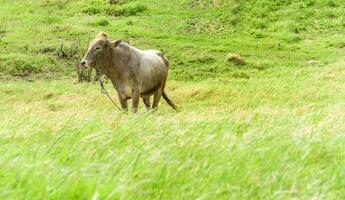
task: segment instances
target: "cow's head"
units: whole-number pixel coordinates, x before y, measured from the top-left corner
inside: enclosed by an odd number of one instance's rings
[[[101,32],[96,37],[89,45],[88,49],[82,60],[80,64],[84,67],[88,68],[91,67],[95,67],[97,63],[100,63],[102,58],[106,52],[113,48],[117,47],[121,42],[121,40],[118,40],[114,42],[109,41],[107,37],[107,33]]]

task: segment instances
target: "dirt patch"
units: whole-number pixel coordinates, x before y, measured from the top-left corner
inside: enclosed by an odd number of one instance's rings
[[[57,95],[53,93],[49,93],[42,98],[46,100],[53,98],[53,97]]]

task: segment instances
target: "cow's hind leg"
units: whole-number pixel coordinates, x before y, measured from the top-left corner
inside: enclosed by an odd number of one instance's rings
[[[142,98],[144,104],[145,104],[147,110],[148,112],[151,108],[150,99],[150,97],[144,97],[146,98]]]
[[[162,91],[161,88],[157,90],[154,94],[154,98],[152,108],[153,110],[157,110],[159,101],[162,95]]]

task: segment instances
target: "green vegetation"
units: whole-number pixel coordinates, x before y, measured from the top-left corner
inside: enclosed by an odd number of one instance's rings
[[[252,1],[224,1],[220,0],[208,1],[189,0],[179,1],[155,1],[151,0],[131,1],[121,1],[111,4],[104,0],[74,1],[59,0],[21,1],[0,0],[0,45],[4,48],[0,48],[0,74],[24,77],[47,74],[51,77],[53,73],[41,73],[51,71],[58,77],[66,74],[69,78],[76,68],[73,59],[59,59],[57,53],[63,43],[63,51],[68,52],[75,50],[79,57],[84,51],[87,43],[100,31],[105,31],[114,39],[121,38],[142,49],[149,48],[159,49],[165,52],[172,62],[170,79],[184,81],[197,81],[222,76],[226,79],[237,78],[239,74],[246,74],[250,77],[262,70],[270,68],[289,67],[301,68],[310,60],[319,60],[322,66],[338,61],[341,57],[345,44],[343,31],[345,27],[344,8],[342,0],[279,1],[272,2],[268,0]],[[229,65],[225,62],[225,57],[228,52],[240,54],[245,58],[248,64],[244,69]],[[17,72],[17,63],[26,63],[25,71],[19,67]],[[48,56],[50,61],[43,65],[35,59],[46,60]],[[13,56],[17,58],[13,61]]]
[[[344,199],[345,175],[344,171],[345,127],[345,67],[345,11],[343,0],[283,0],[279,1],[261,0],[240,1],[236,0],[125,0],[121,1],[85,0],[0,0],[0,137],[0,199],[239,199]],[[106,31],[112,39],[123,39],[142,49],[158,49],[163,51],[172,62],[166,91],[181,109],[175,113],[163,100],[157,113],[146,113],[142,105],[139,114],[118,113],[106,97],[101,95],[97,83],[74,84],[76,80],[75,67],[88,42],[100,31]],[[225,61],[228,53],[239,54],[246,61],[246,65],[238,65]],[[113,88],[109,82],[107,87],[115,97]]]

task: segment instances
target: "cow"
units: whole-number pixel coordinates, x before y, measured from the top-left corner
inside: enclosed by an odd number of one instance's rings
[[[142,98],[147,110],[151,109],[150,97],[153,95],[152,109],[157,110],[159,101],[162,96],[167,103],[174,109],[177,110],[177,106],[170,100],[165,92],[165,87],[167,79],[169,66],[169,61],[160,51],[152,50],[140,50],[121,40],[110,41],[106,33],[100,32],[96,37],[89,45],[86,53],[81,62],[81,66],[88,68],[94,68],[98,67],[101,73],[106,75],[111,81],[117,93],[118,98],[122,108],[124,111],[128,111],[128,106],[127,101],[132,98],[132,111],[137,113],[139,102],[139,98]]]

